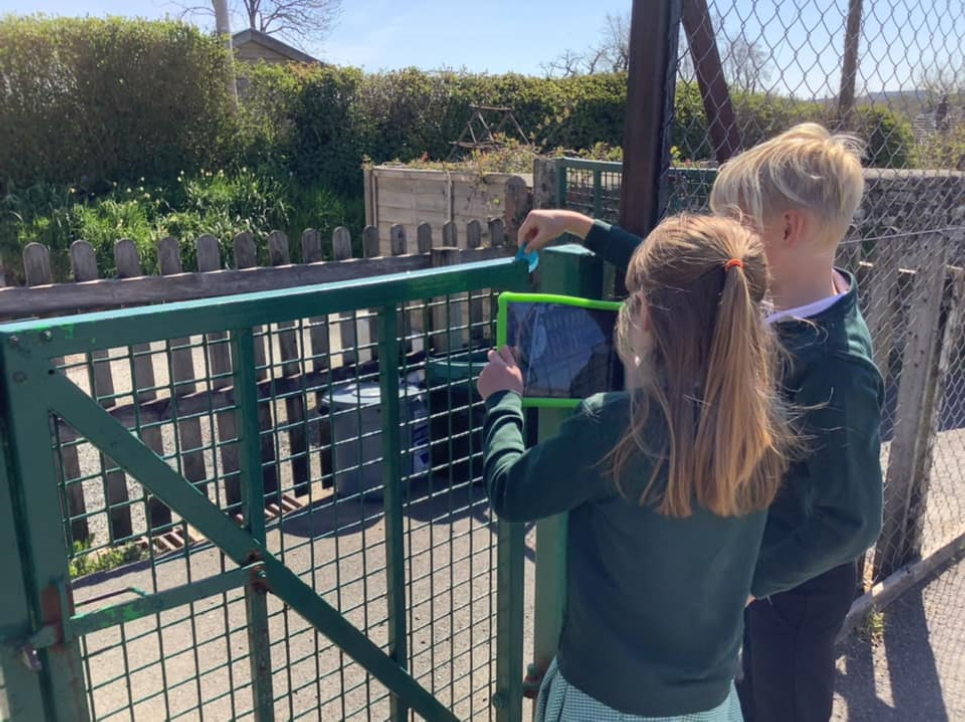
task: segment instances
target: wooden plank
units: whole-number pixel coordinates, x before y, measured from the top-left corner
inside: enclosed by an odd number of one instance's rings
[[[244,231],[236,235],[233,241],[235,267],[240,270],[258,267],[257,248],[253,235]],[[267,377],[265,341],[266,331],[263,327],[253,328],[255,362],[257,367],[256,374],[259,380]]]
[[[372,169],[368,167],[363,167],[363,174],[364,203],[365,215],[365,221],[367,225],[372,225],[374,217],[374,178],[372,173]],[[304,258],[302,262],[306,262]]]
[[[503,220],[499,218],[494,218],[489,220],[488,224],[489,232],[489,242],[492,247],[497,248],[501,248],[509,244],[509,240],[505,234],[505,225]]]
[[[342,361],[345,366],[357,363],[359,359],[357,348],[358,344],[358,339],[356,327],[356,312],[347,312],[340,315],[340,349],[342,356]],[[333,233],[333,257],[335,261],[340,262],[352,258],[352,251],[351,236],[349,230],[344,227],[338,227]]]
[[[503,204],[505,231],[509,239],[515,239],[519,228],[526,217],[531,208],[531,200],[526,181],[519,176],[515,176],[507,181],[505,189],[505,198]]]
[[[918,478],[916,472],[922,468],[922,456],[927,450],[929,402],[929,390],[932,386],[943,289],[945,281],[947,247],[936,233],[922,239],[916,250],[918,263],[898,394],[898,415],[892,440],[886,479],[883,530],[876,546],[874,578],[887,577],[910,560],[914,553],[910,545],[909,524],[914,524],[912,516],[918,509],[923,484],[927,486],[927,479]]]
[[[203,437],[199,418],[180,418],[177,423],[180,464],[181,471],[185,478],[193,482],[201,482],[208,478],[203,450]],[[194,357],[189,336],[167,342],[174,397],[182,397],[196,392],[197,388],[194,363]],[[182,266],[178,241],[171,237],[167,237],[158,242],[158,257],[160,273],[164,276],[176,275],[182,273]],[[217,502],[216,494],[211,500]]]
[[[86,515],[86,504],[83,491],[83,484],[76,482],[67,487],[65,481],[79,479],[81,475],[77,446],[62,446],[60,450],[60,463],[55,465],[58,485],[63,491],[66,507],[62,511],[65,517],[82,517],[71,522],[72,539],[78,541],[87,541],[90,537]],[[27,286],[43,286],[52,283],[52,274],[49,259],[49,250],[40,243],[30,243],[23,250],[23,261]],[[53,366],[58,367],[63,365],[65,359],[57,357],[51,360]],[[56,431],[57,420],[52,420],[52,432]],[[131,512],[126,508],[128,521]],[[124,490],[126,500],[126,484]]]
[[[464,346],[463,333],[459,328],[463,325],[462,318],[462,304],[457,297],[437,297],[432,300],[432,347],[435,354],[445,355]],[[449,246],[432,249],[432,266],[438,268],[458,265],[460,256],[459,249]]]
[[[380,179],[380,183],[387,183],[394,180],[413,181],[445,182],[447,178],[451,178],[452,182],[462,182],[467,183],[479,180],[477,173],[457,172],[450,172],[437,170],[425,169],[393,168],[380,166],[373,169],[373,173]]]
[[[330,367],[329,355],[330,351],[329,321],[327,316],[309,318],[309,332],[312,351],[312,368],[317,371]],[[302,257],[303,263],[318,263],[323,261],[322,236],[317,230],[309,229],[302,234]]]
[[[157,398],[154,358],[150,344],[138,344],[129,351],[134,355],[131,364],[132,375],[131,380],[135,403],[140,404],[152,401]],[[114,246],[114,256],[118,277],[122,279],[137,278],[143,275],[136,245],[129,239],[119,239]],[[142,487],[143,492],[147,499],[148,524],[151,531],[170,525],[172,521],[171,510]],[[161,457],[165,454],[162,431],[158,426],[137,429],[138,434],[145,445]]]
[[[468,294],[469,301],[468,314],[469,336],[476,341],[482,342],[488,335],[488,329],[484,313],[484,303],[483,298],[486,291],[473,291]],[[467,223],[467,249],[472,250],[480,249],[482,243],[482,225],[477,219]]]
[[[380,256],[380,245],[378,228],[368,224],[363,231],[363,254],[364,258],[375,258]]]
[[[115,392],[111,365],[108,360],[109,352],[106,348],[94,352],[90,355],[89,362],[92,368],[92,377],[94,393],[99,399],[100,405],[106,408],[114,404],[116,399],[104,397],[111,397]],[[99,276],[99,271],[97,267],[96,255],[92,246],[85,241],[79,240],[71,244],[70,255],[73,278],[77,282],[85,282],[97,280]]]
[[[221,465],[216,474],[221,483],[211,489],[211,493],[224,495],[219,504],[226,510],[232,505],[237,505],[240,512],[240,486],[237,476],[239,472],[239,451],[237,443],[229,443],[237,439],[236,415],[233,411],[215,413],[215,424],[217,428],[217,441],[220,445]],[[201,413],[214,408],[225,408],[211,403],[217,390],[229,388],[233,385],[231,356],[226,331],[207,334],[208,358],[208,380],[211,390],[211,395],[201,394],[209,404]],[[197,240],[198,277],[203,278],[221,271],[221,257],[220,244],[212,235],[202,235]],[[191,396],[178,401],[182,414],[188,415],[187,402]]]
[[[27,315],[68,314],[121,307],[212,298],[342,282],[375,276],[407,273],[429,269],[432,263],[427,256],[409,255],[368,259],[353,259],[277,268],[260,267],[242,270],[213,270],[207,273],[184,273],[177,276],[149,277],[121,280],[109,279],[85,283],[48,285],[29,287],[9,287],[0,289],[0,316],[21,318]],[[477,252],[463,251],[462,262],[482,261],[505,256],[509,251],[484,248]],[[219,259],[217,239],[201,236],[214,242],[214,259]]]
[[[30,286],[44,285],[52,283],[52,274],[49,256],[49,248],[39,243],[31,242],[24,249],[22,254],[26,284]]]
[[[306,489],[310,481],[305,395],[297,394],[285,398],[287,432],[289,437],[290,461],[293,485],[298,490]],[[283,377],[297,377],[303,372],[296,329],[300,321],[287,321],[279,324],[278,338]],[[280,231],[273,231],[269,237],[269,258],[272,266],[288,266],[291,262],[288,237]],[[265,479],[265,493],[277,493],[279,486],[277,471],[275,477]],[[271,404],[259,404],[259,419],[263,416],[262,408],[266,411],[267,429],[263,426],[262,431],[271,430]],[[273,434],[262,435],[263,441],[269,441],[272,462],[275,454]],[[262,453],[263,463],[268,450],[263,445]]]
[[[371,226],[367,226],[363,231],[363,254],[365,258],[372,258],[380,256],[381,252],[378,231],[377,229]],[[378,352],[378,314],[377,309],[368,309],[369,316],[367,323],[373,358],[377,358]],[[394,233],[397,226],[393,226],[390,236]],[[390,238],[390,245],[393,243]]]
[[[278,487],[278,473],[273,433],[273,410],[271,404],[259,404],[257,410],[259,426],[261,433],[259,441],[262,465],[263,488],[266,494],[277,491]],[[258,381],[274,377],[274,364],[269,361],[271,357],[272,331],[270,326],[267,328],[259,326],[252,329],[253,335],[254,356],[256,365],[255,376]],[[254,237],[249,233],[239,233],[233,240],[235,266],[240,270],[258,267],[258,252]],[[227,488],[230,492],[229,503],[233,503],[236,492],[240,501],[240,488],[232,480],[232,484]],[[287,249],[287,237],[283,241]],[[266,343],[269,348],[266,353]]]
[[[443,246],[449,249],[459,248],[458,237],[458,230],[456,224],[451,221],[443,224]]]
[[[422,254],[426,253],[430,253],[433,245],[433,234],[431,224],[425,223],[419,223],[417,231],[417,245],[418,253]]]
[[[868,303],[867,322],[874,344],[875,361],[887,384],[890,375],[890,360],[894,344],[895,322],[899,300],[899,255],[896,248],[887,242],[876,244],[873,264],[870,268],[867,285]]]
[[[330,351],[330,328],[328,315],[309,319],[309,332],[312,351],[312,360],[310,368],[306,363],[305,373],[325,374],[320,379],[320,384],[326,383],[331,366]],[[326,472],[332,470],[332,452],[328,442],[330,438],[330,427],[328,418],[315,417],[309,413],[310,423],[314,426],[323,447],[320,454],[318,476],[324,479]],[[302,237],[302,263],[319,263],[324,259],[321,234],[315,230],[306,230]],[[299,497],[310,495],[311,484],[294,485],[294,493]],[[301,388],[309,388],[307,381]],[[378,240],[376,233],[376,248]],[[309,477],[311,475],[309,462]]]
[[[940,428],[940,418],[946,383],[959,350],[958,342],[965,317],[965,276],[961,269],[948,268],[944,293],[944,321],[939,330],[940,344],[934,371],[930,376],[931,385],[927,391],[924,415],[924,427],[921,432],[924,439],[924,447],[915,476],[918,481],[918,489],[912,497],[911,514],[907,528],[908,546],[913,557],[920,557],[923,550],[925,514],[929,506],[935,447]],[[946,248],[953,244],[947,243]]]
[[[401,338],[402,353],[406,353],[411,350],[411,338],[413,326],[410,316],[403,304],[399,311],[399,316],[398,327]],[[390,240],[391,252],[393,256],[402,256],[408,254],[408,240],[406,230],[402,225],[396,225],[391,229],[390,236]]]
[[[176,277],[167,277],[159,280],[173,284],[182,278],[192,278],[199,286],[203,284],[210,289],[214,275],[206,272],[224,273],[221,269],[220,243],[213,236],[205,234],[197,238],[196,251],[199,273]],[[227,343],[227,335],[224,331],[207,335],[209,374],[212,387],[219,388],[231,384],[231,368],[230,349]],[[203,298],[207,296],[193,294],[188,298]]]

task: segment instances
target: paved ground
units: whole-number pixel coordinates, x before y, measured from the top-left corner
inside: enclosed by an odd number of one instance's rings
[[[884,628],[879,640],[870,643],[856,634],[845,647],[839,659],[834,722],[960,722],[965,720],[965,561],[959,560],[933,579],[924,582],[905,594],[884,611]]]

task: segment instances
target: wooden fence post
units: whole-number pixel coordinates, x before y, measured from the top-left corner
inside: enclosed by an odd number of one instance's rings
[[[239,452],[237,443],[227,443],[237,439],[236,413],[232,410],[216,413],[217,435],[220,444],[222,489],[224,497],[224,509],[236,504],[240,514]],[[218,331],[207,335],[206,340],[208,359],[208,370],[209,386],[212,391],[226,388],[232,384],[232,360],[226,332]],[[197,259],[199,272],[217,271],[221,269],[221,259],[220,246],[216,238],[206,234],[197,238]],[[217,448],[212,442],[212,458],[217,456]],[[216,436],[212,428],[212,439]]]
[[[483,291],[469,292],[469,300],[468,316],[469,338],[480,341],[486,337],[488,328],[484,314],[484,305],[482,295]],[[482,228],[479,220],[472,220],[467,225],[467,249],[479,249],[482,245]]]
[[[923,239],[916,251],[916,274],[898,395],[898,417],[896,421],[886,477],[883,528],[875,553],[875,578],[882,579],[897,571],[915,555],[909,530],[926,482],[918,473],[924,465],[923,458],[928,452],[928,437],[932,434],[930,390],[934,388],[935,360],[946,268],[947,249],[938,233]]]
[[[279,481],[275,445],[272,403],[258,403],[258,416],[261,433],[260,444],[265,495],[278,491]],[[254,327],[253,332],[254,356],[257,369],[255,375],[258,380],[262,381],[274,374],[273,364],[268,364],[268,359],[273,357],[266,348],[266,344],[273,344],[273,335],[270,327]],[[235,265],[239,270],[258,267],[257,246],[251,233],[240,233],[233,238]],[[236,475],[230,488],[232,495],[237,491],[240,502],[240,487],[236,487],[239,479]],[[284,245],[287,249],[287,238],[282,233]]]
[[[311,479],[308,452],[308,443],[306,424],[305,396],[301,394],[293,394],[285,398],[286,420],[288,431],[293,487],[300,489],[307,485]],[[300,321],[286,321],[278,325],[278,343],[282,366],[282,372],[285,377],[294,377],[305,373],[299,351]],[[286,234],[275,230],[269,237],[269,253],[271,266],[284,266],[291,264],[289,243]],[[265,478],[265,495],[267,500],[270,494],[278,497],[277,501],[268,503],[269,510],[277,514],[281,513],[280,479],[277,464],[274,476]],[[271,430],[272,401],[258,405],[267,409],[266,420]],[[270,452],[274,460],[274,442]],[[274,378],[275,374],[273,369],[269,375]],[[269,434],[267,438],[272,441],[273,434]],[[263,460],[266,451],[263,447]]]
[[[71,522],[71,534],[74,541],[87,542],[90,538],[83,487],[79,481],[67,486],[67,481],[79,479],[81,475],[77,446],[69,445],[60,447],[60,464],[55,464],[58,482],[64,491],[65,515],[69,517],[80,517]],[[30,243],[25,247],[22,255],[26,282],[28,286],[46,285],[52,283],[52,274],[48,247],[38,243]],[[51,360],[54,366],[61,366],[64,362],[64,358],[56,358]],[[59,421],[55,417],[52,421],[52,429],[57,432]]]
[[[156,382],[151,344],[147,343],[134,346],[131,350],[133,357],[131,366],[132,374],[132,390],[134,403],[142,404],[157,400]],[[115,243],[114,250],[115,263],[119,279],[136,278],[143,275],[136,245],[129,239],[120,239]],[[171,510],[159,500],[148,495],[148,537],[157,528],[170,525],[172,521]],[[138,430],[141,439],[145,445],[159,455],[163,456],[164,452],[163,436],[160,428],[155,426]],[[143,488],[143,493],[147,495],[147,491]]]
[[[432,346],[435,353],[441,355],[448,354],[462,346],[462,311],[461,304],[450,297],[437,297],[432,300],[432,327],[435,332],[432,336]],[[459,248],[446,246],[432,249],[432,264],[434,268],[453,266],[458,264],[460,255]]]
[[[547,209],[556,207],[557,184],[557,164],[556,159],[536,158],[533,165],[533,189],[532,208],[537,209]]]
[[[340,314],[340,348],[343,366],[357,363],[359,359],[358,348],[358,339],[356,325],[356,312],[347,312]],[[339,261],[352,258],[352,251],[351,236],[349,230],[344,227],[338,227],[333,233],[333,260]]]
[[[404,225],[396,224],[390,228],[390,245],[392,257],[407,255],[409,251],[406,231]],[[399,311],[398,329],[401,337],[400,351],[403,355],[411,349],[412,324],[404,303]],[[377,309],[372,309],[373,321],[378,321]],[[373,359],[377,357],[377,347],[373,345]],[[377,322],[372,325],[377,334]],[[373,339],[374,345],[377,335]]]
[[[313,318],[309,320],[312,351],[312,366],[314,371],[320,371],[330,367],[328,356],[330,351],[329,328],[328,316]],[[316,230],[310,229],[303,232],[302,239],[302,259],[304,263],[316,263],[324,261],[321,234]]]
[[[178,429],[182,474],[190,481],[198,483],[203,481],[207,478],[200,419],[194,417],[178,420]],[[195,370],[194,354],[189,336],[167,342],[174,403],[181,397],[195,393],[197,388]],[[165,276],[183,273],[178,239],[167,237],[159,241],[157,249],[160,273]],[[216,489],[212,499],[217,504]]]

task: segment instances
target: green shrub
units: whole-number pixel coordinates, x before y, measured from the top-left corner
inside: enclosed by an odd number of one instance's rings
[[[0,254],[9,279],[20,283],[21,252],[33,240],[49,246],[54,280],[66,280],[70,277],[69,248],[74,239],[83,239],[93,246],[101,272],[106,278],[115,275],[114,244],[123,237],[136,243],[144,273],[157,273],[156,243],[169,235],[181,241],[182,263],[187,270],[196,270],[196,237],[208,233],[220,240],[223,260],[229,265],[233,262],[233,237],[247,231],[259,241],[260,264],[268,263],[265,239],[272,230],[283,230],[289,235],[293,259],[300,260],[300,233],[311,226],[328,238],[337,226],[346,225],[359,240],[364,217],[363,201],[356,197],[345,198],[319,186],[309,187],[245,169],[233,173],[205,171],[193,177],[183,176],[169,188],[120,185],[99,198],[81,194],[75,189],[60,190],[52,184],[39,184],[0,199]]]
[[[221,43],[188,24],[115,18],[87,19],[5,16],[0,23],[0,182],[30,185],[38,181],[80,184],[103,192],[107,180],[129,180],[144,176],[154,179],[173,179],[181,169],[193,170],[217,159],[230,132],[230,106],[226,85],[227,55]]]

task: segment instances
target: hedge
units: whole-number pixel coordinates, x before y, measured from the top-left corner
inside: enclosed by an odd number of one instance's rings
[[[10,188],[42,181],[74,184],[97,193],[109,190],[111,182],[147,177],[149,183],[171,184],[182,172],[248,166],[283,177],[293,176],[305,187],[325,186],[340,194],[360,194],[362,162],[410,161],[422,158],[445,160],[467,122],[472,104],[513,106],[519,124],[540,148],[578,151],[598,145],[621,146],[626,96],[625,73],[558,79],[408,69],[371,75],[355,69],[320,66],[236,66],[244,81],[241,111],[232,114],[226,88],[227,56],[220,42],[183,23],[112,19],[56,19],[7,16],[0,25],[0,183]],[[833,109],[823,104],[770,96],[737,94],[733,100],[747,146],[805,119],[834,124]],[[857,130],[869,140],[871,163],[901,168],[912,162],[911,126],[885,109],[859,108],[856,115]],[[704,109],[695,85],[681,82],[677,90],[673,142],[684,161],[711,159]]]
[[[227,54],[221,43],[187,24],[111,18],[85,19],[5,16],[0,23],[0,179],[22,185],[40,181],[99,184],[106,180],[173,177],[183,170],[192,171],[219,158],[232,131],[226,80]]]

